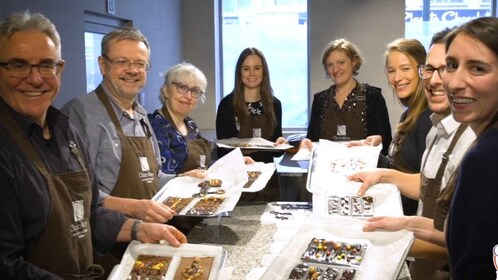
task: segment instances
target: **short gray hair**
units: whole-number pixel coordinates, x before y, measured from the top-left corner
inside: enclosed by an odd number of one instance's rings
[[[58,51],[59,57],[61,56],[61,41],[60,36],[54,24],[46,17],[40,13],[32,13],[29,11],[23,11],[15,13],[1,21],[0,22],[0,39],[6,38],[9,39],[17,32],[28,31],[37,31],[46,34],[53,42]]]
[[[175,82],[181,83],[187,78],[191,78],[198,82],[202,91],[205,92],[207,85],[207,79],[203,72],[191,63],[186,62],[182,62],[170,68],[164,72],[164,85],[170,85]],[[159,98],[162,104],[166,103],[166,98],[165,98],[161,87]],[[200,105],[204,104],[206,100],[206,95],[205,93],[199,97],[199,103]]]

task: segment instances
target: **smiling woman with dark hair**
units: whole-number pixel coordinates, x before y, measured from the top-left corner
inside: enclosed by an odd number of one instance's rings
[[[447,224],[446,239],[449,253],[453,279],[495,279],[497,274],[493,259],[494,248],[498,243],[498,202],[498,79],[498,18],[486,17],[472,20],[458,28],[449,34],[446,45],[446,70],[443,76],[443,84],[449,99],[454,119],[462,123],[468,123],[477,136],[476,143],[467,153],[462,162],[455,184],[448,186],[447,190],[455,187]]]

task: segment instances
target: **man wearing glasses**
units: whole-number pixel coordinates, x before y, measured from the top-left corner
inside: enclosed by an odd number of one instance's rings
[[[445,68],[445,43],[444,36],[452,30],[446,29],[435,34],[432,39],[425,65],[420,65],[418,69],[419,76],[423,79],[425,92],[429,107],[433,113],[430,117],[433,125],[426,138],[426,148],[422,160],[421,174],[407,174],[395,170],[381,169],[353,174],[350,179],[364,182],[359,194],[362,195],[369,186],[381,182],[396,184],[402,194],[419,201],[417,216],[371,218],[365,226],[364,231],[372,231],[378,229],[394,230],[407,229],[414,232],[416,239],[408,256],[415,257],[415,261],[410,268],[412,279],[445,279],[447,272],[440,269],[448,263],[447,251],[445,246],[436,242],[434,236],[444,237],[443,231],[449,205],[447,199],[439,200],[449,180],[456,171],[463,156],[475,138],[475,134],[470,128],[455,121],[452,115],[448,98],[442,86]]]
[[[160,203],[150,200],[173,176],[162,173],[160,169],[161,165],[157,141],[148,119],[146,110],[137,102],[136,98],[146,83],[147,73],[151,66],[150,61],[150,47],[146,38],[138,29],[131,27],[126,27],[114,30],[103,37],[101,44],[101,55],[98,59],[100,70],[103,76],[101,84],[92,92],[73,99],[63,106],[61,110],[69,116],[70,122],[80,129],[89,147],[90,158],[95,161],[98,184],[104,199],[104,204],[106,208],[118,210],[134,218],[158,222],[165,222],[173,218],[174,211]],[[114,263],[119,261],[123,248],[119,248],[115,253]],[[138,221],[135,227],[140,226]]]
[[[68,123],[67,117],[51,105],[60,90],[62,72],[65,64],[61,57],[61,47],[60,36],[52,22],[39,13],[21,12],[0,21],[0,143],[0,213],[0,279],[92,279],[102,273],[102,269],[93,262],[93,250],[104,253],[117,242],[128,242],[134,239],[143,242],[157,243],[165,239],[176,248],[186,241],[186,237],[174,227],[158,223],[138,223],[122,214],[102,207],[93,164],[84,141],[76,129]]]

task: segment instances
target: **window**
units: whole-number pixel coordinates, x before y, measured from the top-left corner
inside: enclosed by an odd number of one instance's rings
[[[437,32],[447,27],[454,27],[475,18],[493,15],[491,0],[406,0],[405,19],[405,36],[419,39],[428,49],[432,35]]]
[[[86,86],[87,84],[86,93],[93,91],[102,81],[102,77],[100,71],[98,62],[98,58],[101,53],[101,49],[100,44],[104,34],[95,33],[91,32],[85,32],[85,50],[86,72]]]
[[[242,50],[248,47],[255,47],[261,50],[268,62],[272,87],[275,95],[282,103],[283,111],[283,128],[307,128],[308,116],[308,50],[307,43],[308,39],[307,30],[307,0],[222,0],[222,28],[223,94],[227,95],[232,91],[234,84],[234,73],[237,60]]]
[[[98,63],[98,58],[101,54],[101,41],[105,34],[119,27],[131,25],[131,21],[123,20],[112,17],[105,17],[88,12],[89,13],[85,13],[85,51],[86,73],[86,87],[87,93],[92,91],[101,83],[102,79]]]

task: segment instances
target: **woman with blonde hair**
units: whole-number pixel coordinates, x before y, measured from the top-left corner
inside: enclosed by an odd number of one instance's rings
[[[302,140],[301,147],[306,147],[311,150],[313,141],[324,139],[335,141],[347,141],[364,139],[371,135],[380,135],[383,143],[383,154],[387,154],[387,149],[392,139],[390,123],[386,103],[380,88],[364,83],[360,83],[356,78],[363,63],[363,59],[357,46],[342,38],[329,42],[322,55],[322,65],[326,76],[334,83],[329,88],[314,95],[313,103],[306,138]]]
[[[380,167],[389,167],[407,173],[420,173],[421,161],[426,145],[426,137],[432,125],[429,117],[431,113],[425,95],[423,81],[418,74],[418,65],[425,65],[426,57],[426,52],[424,47],[417,39],[412,39],[400,38],[395,40],[387,45],[385,56],[386,75],[390,86],[400,102],[405,109],[396,128],[394,136],[389,148],[387,160],[381,160]],[[403,208],[405,215],[412,215],[416,214],[418,202],[402,195]]]

